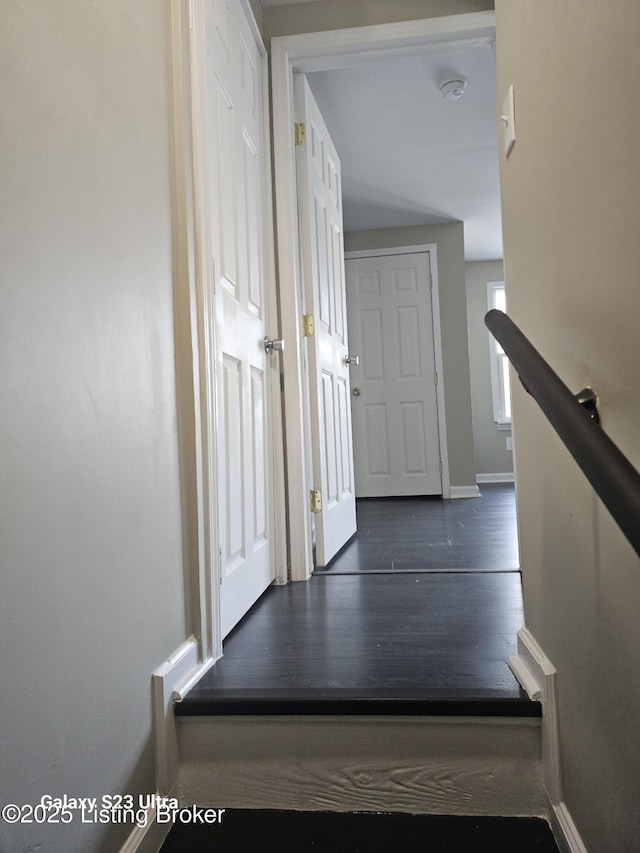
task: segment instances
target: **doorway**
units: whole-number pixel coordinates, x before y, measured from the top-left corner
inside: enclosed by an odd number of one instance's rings
[[[426,20],[389,28],[367,27],[347,31],[277,38],[272,41],[272,66],[274,121],[274,147],[276,178],[276,202],[280,275],[282,332],[288,343],[284,361],[285,425],[287,447],[291,576],[292,580],[307,580],[313,569],[311,525],[309,510],[309,483],[306,450],[304,375],[300,318],[302,314],[295,173],[295,155],[291,129],[294,123],[292,84],[294,71],[308,72],[364,64],[378,58],[414,54],[428,50],[442,50],[453,43],[491,44],[494,36],[494,14],[489,12]],[[443,484],[449,481],[450,455],[443,456]],[[475,483],[468,485],[477,494]],[[469,405],[469,431],[471,426]]]

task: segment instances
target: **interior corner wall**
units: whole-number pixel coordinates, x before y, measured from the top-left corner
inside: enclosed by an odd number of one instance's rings
[[[640,245],[637,226],[640,221],[640,114],[630,94],[640,86],[640,7],[636,0],[604,4],[596,0],[566,0],[560,4],[546,0],[497,0],[498,104],[502,103],[509,85],[515,85],[516,143],[508,160],[500,157],[506,278],[510,315],[563,380],[573,390],[592,385],[598,396],[602,427],[636,468],[640,468],[640,414],[638,341]],[[638,710],[640,706],[640,561],[534,402],[514,383],[514,434],[526,624],[558,671],[561,774],[564,800],[587,850],[619,853],[640,849]]]
[[[256,22],[257,26],[261,33],[263,32],[263,8],[260,0],[249,0],[250,7]]]
[[[430,244],[436,244],[437,248],[445,406],[450,478],[451,486],[475,486],[476,478],[472,424],[471,393],[467,322],[463,223],[381,229],[345,233],[345,251],[350,251]]]
[[[476,469],[478,474],[513,473],[513,452],[506,450],[506,437],[511,437],[511,430],[499,430],[494,419],[491,376],[490,335],[483,321],[488,309],[487,294],[487,282],[503,280],[503,261],[470,262],[466,264],[466,283],[473,427]]]
[[[150,674],[184,641],[188,629],[185,602],[174,358],[168,18],[166,5],[155,0],[58,0],[54,3],[3,0],[0,10],[0,100],[3,110],[0,227],[0,357],[3,401],[0,422],[0,550],[1,554],[0,641],[2,684],[2,803],[37,805],[43,795],[96,797],[155,792]],[[0,850],[85,853],[119,849],[135,826],[84,822],[76,811],[70,824],[0,823]]]
[[[313,2],[287,3],[283,5],[267,6],[263,11],[264,35],[267,40],[273,37],[313,32],[416,20],[426,18],[493,10],[494,0],[347,0],[313,0]]]

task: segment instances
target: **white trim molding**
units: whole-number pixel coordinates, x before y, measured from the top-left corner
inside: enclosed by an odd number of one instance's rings
[[[450,499],[458,499],[475,498],[480,497],[480,492],[477,485],[453,486],[450,486]]]
[[[558,805],[553,805],[550,821],[553,833],[562,853],[588,853],[587,849],[578,831],[564,802],[562,802]]]
[[[484,484],[515,483],[515,477],[514,472],[501,472],[499,473],[480,473],[476,475],[476,480],[478,484]]]
[[[531,700],[541,702],[543,715],[542,736],[543,770],[543,779],[552,805],[560,804],[561,798],[561,787],[559,757],[559,730],[558,723],[556,670],[528,629],[524,628],[518,632],[517,654],[508,658],[507,663]]]
[[[171,823],[157,824],[156,819],[156,805],[151,805],[144,810],[144,820],[131,831],[118,853],[156,853],[160,849],[166,838],[171,827]]]
[[[506,661],[523,688],[532,700],[542,702],[542,768],[543,782],[549,802],[550,820],[555,837],[563,853],[588,853],[563,799],[560,759],[558,704],[557,693],[557,674],[555,668],[527,627],[518,632],[518,652]]]
[[[178,777],[178,751],[176,729],[173,707],[175,701],[181,701],[190,689],[215,662],[214,658],[200,660],[198,643],[193,636],[187,640],[162,664],[152,673],[152,694],[153,720],[156,760],[156,792],[163,796],[169,795]]]

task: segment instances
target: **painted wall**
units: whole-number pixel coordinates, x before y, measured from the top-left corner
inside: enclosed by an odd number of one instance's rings
[[[441,225],[381,229],[345,233],[345,251],[385,248],[426,244],[437,244],[445,399],[450,476],[451,486],[475,485],[476,477],[473,441],[466,298],[463,223],[448,223]]]
[[[263,8],[260,0],[249,0],[250,7],[259,29],[262,33],[263,25]]]
[[[2,803],[36,804],[43,794],[83,796],[154,792],[150,673],[186,638],[173,336],[167,10],[155,0],[96,0],[90,3],[4,0],[0,9],[0,101],[3,105],[0,234],[0,357],[3,400],[0,421],[0,552],[1,556],[0,637],[2,685]],[[132,827],[83,824],[78,819],[68,826],[0,825],[0,850],[78,853],[119,849]]]
[[[517,142],[509,160],[501,162],[506,284],[510,314],[572,390],[591,385],[599,395],[602,426],[636,467],[640,468],[640,420],[638,326],[640,307],[638,223],[640,219],[640,114],[630,94],[640,85],[640,7],[635,0],[604,4],[595,0],[518,0],[497,0],[498,103],[502,103],[508,84],[515,84]],[[588,850],[621,853],[640,849],[638,710],[640,703],[640,562],[534,403],[517,385],[514,389],[514,430],[526,623],[558,670],[563,797]]]
[[[484,317],[487,311],[487,282],[503,280],[503,261],[466,263],[466,285],[473,427],[476,468],[479,474],[513,473],[513,453],[506,449],[506,437],[511,435],[511,430],[498,430],[493,414],[489,333],[484,323]]]
[[[348,0],[313,0],[315,1],[264,7],[263,13],[264,35],[267,40],[272,37],[327,30],[417,20],[424,18],[490,10],[494,8],[493,0]]]

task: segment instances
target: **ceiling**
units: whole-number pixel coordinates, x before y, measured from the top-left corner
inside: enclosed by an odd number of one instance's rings
[[[465,256],[468,261],[502,259],[498,163],[498,132],[496,114],[495,57],[493,43],[486,41],[432,50],[420,55],[382,60],[372,64],[306,74],[342,162],[345,231],[460,221],[464,222]],[[440,82],[462,75],[469,81],[461,99],[447,102],[438,91]]]

